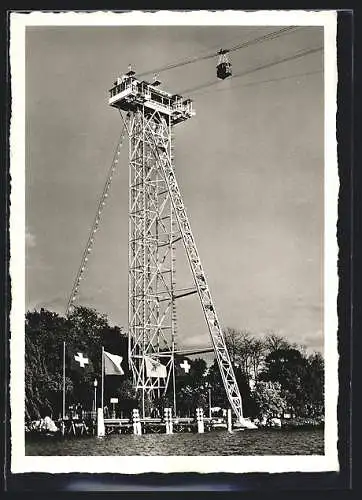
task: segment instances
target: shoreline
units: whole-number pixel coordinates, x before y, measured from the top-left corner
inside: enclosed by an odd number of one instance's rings
[[[254,433],[263,432],[279,432],[281,433],[299,431],[320,430],[324,430],[324,423],[322,422],[318,424],[314,423],[307,423],[289,422],[288,424],[284,424],[280,427],[266,426],[261,426],[256,429],[238,428],[234,428],[231,434],[242,432]],[[29,443],[31,442],[44,441],[65,441],[83,439],[97,437],[95,433],[73,434],[67,434],[63,436],[60,431],[52,433],[48,432],[29,431],[25,433],[25,441]],[[181,430],[173,432],[175,435],[188,434],[199,435],[195,426],[191,427],[190,431]],[[214,433],[212,434],[227,433],[227,429],[221,428],[214,428],[206,431],[205,434]],[[118,435],[121,437],[134,434],[131,432],[124,432],[118,434],[110,433],[102,438]],[[163,432],[145,432],[141,435],[167,435]]]

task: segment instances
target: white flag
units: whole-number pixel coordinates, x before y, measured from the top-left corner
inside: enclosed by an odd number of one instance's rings
[[[165,366],[158,361],[150,357],[146,356],[145,355],[146,372],[147,376],[153,378],[166,378],[167,376],[167,371]]]
[[[105,375],[124,375],[124,372],[121,365],[123,358],[120,356],[104,351],[104,363]]]

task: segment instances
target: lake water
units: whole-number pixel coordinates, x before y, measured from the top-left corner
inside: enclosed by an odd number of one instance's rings
[[[51,456],[96,456],[119,455],[123,456],[146,455],[168,455],[172,456],[205,455],[324,455],[324,429],[284,430],[246,430],[230,434],[225,431],[217,431],[200,434],[179,433],[170,435],[162,434],[146,434],[141,436],[127,435],[110,435],[103,438],[87,437],[62,439],[52,438],[47,439],[43,438],[37,441],[26,439],[26,455],[38,456],[42,455]]]

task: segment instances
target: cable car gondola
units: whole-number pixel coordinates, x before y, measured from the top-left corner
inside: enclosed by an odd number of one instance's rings
[[[217,71],[217,77],[223,80],[230,76],[232,76],[232,66],[226,55],[228,51],[229,50],[219,49],[221,50],[217,53],[219,54],[219,58],[217,66],[216,65]]]

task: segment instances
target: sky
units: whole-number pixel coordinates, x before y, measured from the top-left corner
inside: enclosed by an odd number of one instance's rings
[[[186,208],[220,321],[224,326],[247,330],[258,337],[272,331],[310,349],[323,351],[323,270],[324,124],[323,51],[238,77],[217,81],[214,58],[159,73],[163,88],[175,94],[213,80],[214,85],[190,94],[197,115],[175,127],[175,151],[176,173]],[[26,35],[26,310],[44,308],[64,313],[122,125],[118,112],[107,104],[108,92],[117,76],[127,71],[130,63],[136,72],[150,71],[164,65],[215,51],[275,31],[279,27],[207,26],[124,27],[27,27]],[[92,307],[107,315],[111,323],[127,328],[128,294],[128,152],[125,144],[79,296],[79,304]],[[303,27],[278,39],[233,52],[231,58],[234,74],[239,74],[307,49],[323,46],[323,33],[320,27]],[[179,347],[203,347],[211,344],[198,299],[196,295],[177,301]],[[177,251],[176,280],[180,287],[193,285],[181,244]]]

